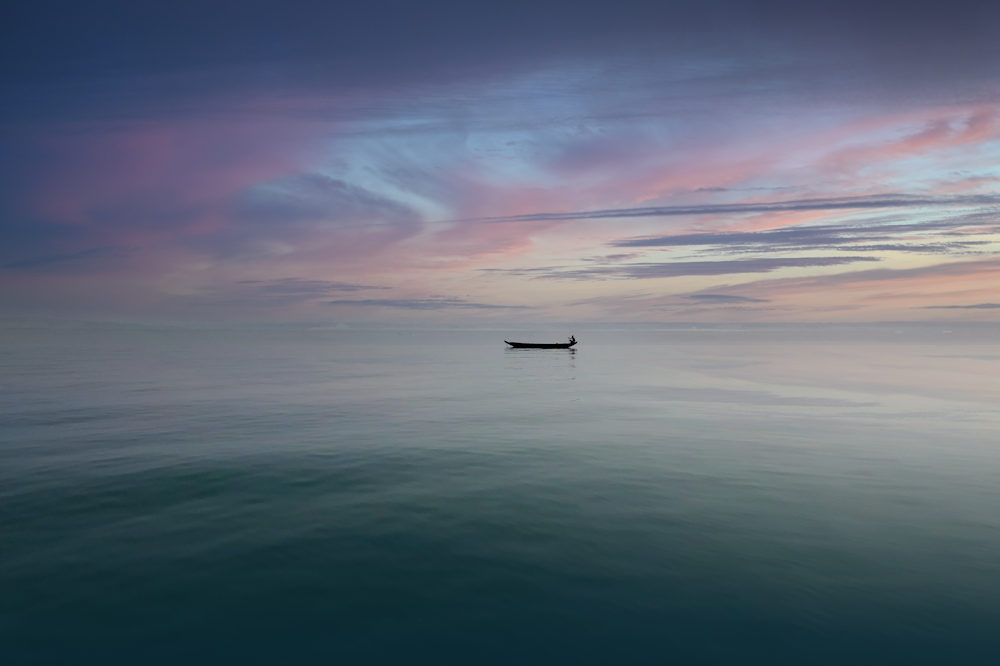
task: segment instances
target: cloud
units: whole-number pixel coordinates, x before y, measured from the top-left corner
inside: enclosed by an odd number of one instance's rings
[[[230,217],[217,230],[184,240],[184,246],[210,252],[217,257],[240,257],[255,258],[268,255],[291,255],[289,259],[317,264],[360,260],[383,252],[420,233],[423,228],[422,216],[409,206],[376,193],[364,187],[320,174],[306,172],[254,184],[238,194]]]
[[[978,225],[972,233],[990,233],[1000,231],[1000,225],[983,229],[982,220],[963,217],[954,219],[905,224],[875,223],[848,225],[818,225],[758,231],[693,233],[619,240],[609,244],[615,247],[650,247],[725,246],[750,247],[754,246],[797,247],[823,247],[866,242],[892,240],[899,236],[931,232],[951,232],[966,227]],[[955,242],[962,246],[973,244],[984,244],[988,241]]]
[[[564,2],[471,3],[446,0],[337,3],[262,0],[246,11],[234,11],[232,2],[150,4],[142,7],[108,5],[109,13],[62,2],[56,22],[48,5],[28,6],[8,18],[3,35],[10,62],[2,68],[6,79],[22,83],[82,81],[124,74],[145,78],[164,71],[204,72],[225,65],[256,65],[256,71],[220,80],[198,81],[201,87],[275,80],[315,86],[332,81],[343,86],[430,85],[444,80],[510,72],[536,62],[633,53],[644,55],[659,67],[698,54],[705,60],[748,60],[745,85],[774,90],[764,84],[776,74],[843,95],[845,78],[867,91],[885,89],[898,94],[916,88],[954,86],[996,73],[998,11],[992,2],[919,3],[902,13],[894,3],[851,1],[804,6],[786,0],[634,3],[591,0],[580,5]],[[699,66],[696,75],[713,80],[712,73]],[[154,85],[140,92],[155,95]],[[726,78],[714,84],[735,84]],[[25,113],[23,100],[15,109]],[[195,7],[198,20],[190,20]]]
[[[965,284],[983,281],[1000,276],[1000,259],[987,259],[987,260],[952,262],[906,269],[890,268],[880,268],[827,275],[796,278],[785,278],[755,281],[739,286],[748,289],[760,288],[770,292],[789,290],[799,291],[814,289],[823,289],[901,281],[922,281],[941,282],[947,280],[955,280]]]
[[[618,254],[614,254],[583,258],[584,261],[599,263],[615,263],[639,257],[641,253],[622,253]]]
[[[290,278],[268,280],[242,280],[208,290],[211,295],[193,297],[189,301],[190,305],[214,307],[227,306],[259,308],[270,308],[290,306],[318,301],[337,294],[370,290],[384,290],[393,288],[389,287],[312,279]]]
[[[988,259],[906,268],[881,268],[840,272],[831,274],[759,279],[750,281],[734,280],[730,283],[683,293],[631,292],[603,295],[569,303],[574,306],[591,306],[610,316],[629,319],[656,311],[667,311],[673,317],[698,316],[735,321],[883,321],[889,318],[911,319],[916,308],[942,302],[980,298],[986,301],[997,293],[1000,276],[1000,259]],[[991,303],[983,302],[980,307],[949,308],[940,312],[965,313],[970,316],[998,311]],[[746,306],[762,306],[740,311],[729,310],[742,305],[740,301],[724,302],[719,299],[688,298],[708,294],[754,299]],[[686,281],[677,281],[676,285],[683,289]],[[760,300],[771,301],[763,305]]]
[[[614,247],[632,248],[653,247],[702,247],[701,254],[741,254],[816,250],[821,249],[849,252],[900,252],[926,254],[968,254],[981,247],[993,244],[993,240],[958,240],[964,237],[1000,233],[999,219],[988,216],[974,214],[921,222],[900,223],[895,220],[878,219],[857,224],[820,224],[754,231],[692,233],[622,239],[609,243]]]
[[[180,276],[179,265],[201,263],[274,261],[282,256],[318,265],[338,260],[363,260],[421,232],[422,216],[409,206],[355,184],[313,171],[329,123],[295,123],[283,118],[224,121],[206,112],[203,116],[127,122],[80,122],[26,130],[10,143],[22,165],[0,189],[0,265],[13,270],[32,270],[92,272],[101,265],[111,266],[115,258],[128,254],[144,258],[127,266],[135,274]],[[317,273],[312,265],[286,268]],[[255,274],[277,272],[272,264]]]
[[[720,294],[696,294],[683,297],[705,303],[764,303],[771,301],[768,299],[761,299],[734,295]]]
[[[852,245],[845,247],[834,248],[840,251],[889,252],[902,252],[922,254],[977,254],[970,248],[993,244],[993,241],[956,241],[947,243],[902,244],[898,243],[894,244],[889,243],[869,245]],[[762,249],[757,251],[767,251]]]
[[[100,266],[106,266],[109,260],[125,257],[127,251],[122,248],[108,247],[99,247],[72,253],[52,255],[30,259],[16,261],[4,264],[3,268],[15,270],[59,270],[69,264],[72,269],[79,270],[85,266],[94,267],[94,263]]]
[[[308,222],[341,225],[414,225],[420,222],[419,215],[407,206],[347,182],[316,173],[305,173],[270,182],[259,184],[243,193],[238,213],[242,219],[266,225]]]
[[[596,279],[651,279],[687,276],[704,276],[747,273],[763,273],[785,268],[820,267],[841,265],[856,262],[872,262],[881,260],[874,257],[849,256],[845,257],[811,257],[769,258],[711,261],[689,261],[666,263],[640,263],[615,266],[576,269],[557,267],[526,269],[479,269],[485,271],[527,276],[537,279],[591,280]]]
[[[321,280],[309,280],[297,278],[284,278],[266,281],[260,280],[246,280],[238,281],[237,284],[250,285],[261,294],[299,295],[312,296],[322,296],[334,292],[392,289],[392,287],[362,285],[350,283],[325,281]]]
[[[528,306],[516,306],[475,303],[455,298],[432,298],[428,299],[380,299],[358,300],[335,300],[326,302],[332,305],[345,305],[371,307],[382,307],[415,310],[468,309],[490,310],[497,309],[529,309]]]
[[[276,308],[275,317],[325,310],[329,301],[406,311],[490,308],[507,301],[560,307],[581,285],[527,283],[515,278],[610,281],[593,293],[628,292],[628,280],[691,276],[670,283],[673,306],[715,308],[761,305],[772,293],[709,281],[704,276],[742,274],[733,284],[787,267],[803,281],[831,267],[883,258],[889,268],[930,262],[924,255],[973,254],[987,248],[998,226],[995,212],[926,224],[915,220],[967,213],[1000,203],[994,180],[1000,141],[998,4],[921,5],[910,12],[858,0],[806,8],[784,0],[659,3],[594,2],[486,5],[448,0],[347,4],[265,0],[246,13],[209,1],[193,23],[184,7],[139,5],[111,25],[101,13],[75,8],[54,24],[43,6],[30,5],[6,24],[8,103],[0,115],[0,255],[9,301],[43,308],[49,301],[109,312],[205,304],[197,316],[226,317],[224,305]],[[515,267],[477,285],[475,302],[430,298],[370,299],[380,284],[411,285],[406,294],[462,293],[454,285],[486,275],[476,269]],[[954,292],[910,303],[970,303],[993,300],[991,294]]]
[[[844,311],[881,313],[893,308],[924,309],[926,303],[941,300],[951,294],[968,298],[990,296],[996,293],[1000,279],[1000,259],[953,262],[912,268],[880,268],[836,273],[827,275],[764,279],[715,287],[712,292],[772,299],[794,308],[800,312],[830,313]],[[628,308],[639,310],[664,302],[671,303],[673,298],[651,297],[628,302]],[[950,310],[971,312],[993,310],[992,303],[980,303],[981,307],[944,307]]]
[[[315,125],[294,127],[277,119],[225,122],[212,117],[185,117],[166,120],[138,120],[114,122],[80,121],[25,126],[3,145],[9,151],[1,162],[5,184],[0,190],[0,246],[11,242],[22,257],[73,255],[99,248],[115,248],[119,253],[134,250],[147,257],[184,254],[183,249],[212,252],[221,248],[210,241],[240,226],[243,238],[266,235],[234,214],[241,194],[259,183],[274,181],[306,164],[315,150],[304,136],[315,132]],[[147,273],[164,267],[161,261],[146,260],[132,269]]]
[[[709,215],[730,215],[756,213],[910,208],[919,207],[951,207],[992,206],[1000,204],[1000,195],[978,194],[947,196],[921,196],[901,194],[888,195],[794,200],[763,203],[721,204],[710,204],[690,206],[664,206],[584,211],[564,213],[544,213],[478,218],[472,221],[495,223],[533,221],[550,221],[596,219]],[[633,244],[620,246],[641,246]]]
[[[977,355],[973,354],[971,355],[927,355],[928,358],[953,358],[968,359],[992,361],[1000,361],[1000,355]]]
[[[1000,304],[994,303],[979,303],[981,304],[963,305],[945,305],[925,306],[921,309],[1000,309]]]

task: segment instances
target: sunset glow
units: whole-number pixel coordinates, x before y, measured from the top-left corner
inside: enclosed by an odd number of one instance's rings
[[[95,69],[69,80],[54,75],[11,82],[26,102],[6,115],[0,305],[7,315],[62,315],[143,319],[330,322],[460,320],[551,321],[782,321],[991,320],[999,316],[1000,186],[1000,76],[993,65],[958,53],[946,72],[894,69],[901,45],[841,27],[843,39],[864,40],[864,50],[830,43],[803,44],[794,31],[815,29],[812,19],[803,17],[763,47],[764,25],[744,24],[737,45],[728,42],[733,25],[701,26],[700,40],[662,47],[637,25],[618,28],[636,33],[633,47],[581,49],[570,40],[532,43],[523,59],[484,48],[465,66],[432,58],[409,64],[384,36],[358,51],[374,68],[368,77],[344,73],[342,59],[317,45],[310,58],[222,63],[206,57],[197,69]],[[929,17],[916,17],[899,30],[927,29]],[[445,47],[455,57],[471,46],[461,40]]]

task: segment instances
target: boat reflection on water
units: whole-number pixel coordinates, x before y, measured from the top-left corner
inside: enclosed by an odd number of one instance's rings
[[[576,350],[567,344],[558,347],[510,346],[504,349],[504,365],[510,379],[516,382],[546,382],[572,380],[576,379]]]

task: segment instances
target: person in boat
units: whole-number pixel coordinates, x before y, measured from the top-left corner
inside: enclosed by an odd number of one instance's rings
[[[571,344],[575,344],[576,342],[575,336],[571,335],[569,338],[569,343]]]

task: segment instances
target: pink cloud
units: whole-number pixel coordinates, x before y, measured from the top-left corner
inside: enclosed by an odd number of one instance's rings
[[[316,158],[313,144],[316,127],[302,127],[283,122],[210,120],[189,120],[134,122],[112,125],[91,123],[49,128],[32,142],[41,156],[27,179],[29,186],[19,195],[20,203],[27,212],[44,219],[91,228],[100,240],[129,245],[145,245],[183,236],[210,232],[225,225],[228,201],[238,192],[258,182],[279,177],[296,170]]]
[[[926,313],[902,311],[934,305],[969,305],[984,299],[994,298],[1000,289],[1000,259],[986,259],[975,261],[950,262],[914,268],[881,268],[838,273],[819,276],[757,280],[711,289],[716,293],[767,299],[775,304],[793,307],[797,315],[827,311],[830,307],[866,310],[866,319],[884,319],[885,310],[893,310],[903,318],[922,318]],[[990,316],[990,312],[979,312],[979,316]]]
[[[149,288],[186,296],[247,277],[322,279],[391,286],[406,282],[415,290],[406,297],[422,298],[473,277],[500,294],[514,283],[470,272],[483,267],[566,265],[609,252],[606,243],[622,237],[704,231],[760,231],[851,217],[851,211],[814,211],[695,215],[665,219],[545,220],[487,223],[474,218],[559,213],[635,205],[768,202],[794,191],[795,198],[900,191],[915,183],[936,193],[990,185],[986,180],[963,180],[936,167],[974,155],[980,145],[1000,138],[1000,116],[993,106],[888,113],[845,110],[816,117],[784,111],[781,122],[722,113],[710,121],[684,119],[615,124],[584,131],[544,128],[531,134],[538,152],[486,155],[463,137],[442,139],[390,134],[358,140],[356,127],[303,119],[295,114],[236,117],[199,117],[113,123],[80,123],[37,129],[25,137],[37,157],[26,169],[14,204],[28,217],[74,231],[48,242],[38,259],[51,272],[94,260],[87,252],[120,251],[85,279],[129,275]],[[726,292],[754,297],[758,287],[801,308],[865,307],[889,277],[834,285],[821,276],[814,281],[755,280]],[[64,276],[24,278],[54,291]],[[910,163],[917,158],[932,162],[926,175]],[[402,109],[413,99],[402,93],[390,102]],[[854,292],[857,303],[846,305],[840,295]],[[955,280],[991,279],[969,274]],[[884,275],[876,271],[859,271],[851,275]],[[121,288],[116,298],[133,302]]]

